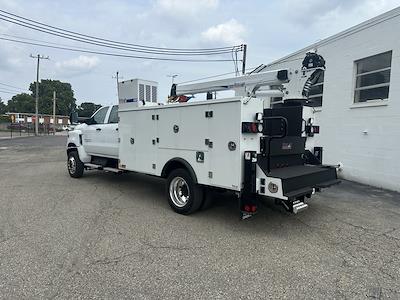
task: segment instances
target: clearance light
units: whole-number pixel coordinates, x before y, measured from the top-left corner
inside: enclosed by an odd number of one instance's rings
[[[258,121],[262,121],[263,119],[263,114],[261,113],[256,113],[256,120]]]

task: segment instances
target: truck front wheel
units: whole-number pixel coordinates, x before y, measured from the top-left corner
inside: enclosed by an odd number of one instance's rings
[[[77,151],[70,151],[68,154],[67,166],[68,170],[70,176],[74,178],[78,178],[82,177],[84,170],[84,165],[80,159]]]
[[[166,191],[169,203],[169,204],[174,211],[178,213],[187,215],[193,213],[199,209],[202,203],[203,199],[203,191],[202,187],[195,183],[190,175],[186,170],[182,169],[177,169],[172,171],[167,178],[166,187]]]

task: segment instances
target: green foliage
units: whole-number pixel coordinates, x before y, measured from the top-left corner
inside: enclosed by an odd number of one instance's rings
[[[9,112],[34,113],[35,111],[35,100],[31,95],[24,93],[20,94],[18,94],[12,97],[12,99],[8,101],[8,104],[6,108]]]
[[[0,115],[5,113],[7,112],[7,108],[6,104],[3,103],[1,97],[0,99]]]
[[[78,107],[77,111],[79,116],[82,117],[91,117],[93,113],[101,107],[101,105],[95,104],[91,102],[84,102]]]
[[[0,123],[10,123],[11,121],[11,120],[10,116],[6,115],[0,115]]]
[[[56,115],[69,115],[72,110],[76,108],[74,93],[71,87],[71,84],[62,82],[58,80],[42,80],[39,84],[39,114],[53,114],[53,92],[56,91]],[[6,105],[0,101],[0,114],[7,112],[34,113],[35,111],[35,97],[36,87],[35,82],[30,84],[29,90],[32,91],[32,95],[25,93],[15,95],[9,100],[7,105]],[[93,108],[89,107],[83,109],[85,114]]]
[[[46,114],[52,114],[53,110],[53,92],[56,91],[56,114],[61,115],[69,115],[70,111],[75,108],[76,104],[75,105],[76,100],[70,83],[65,83],[58,80],[42,80],[39,84],[39,113]],[[35,83],[31,83],[29,90],[32,92],[34,96],[36,89]]]

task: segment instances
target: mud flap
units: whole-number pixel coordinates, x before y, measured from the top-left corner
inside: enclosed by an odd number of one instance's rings
[[[256,174],[257,156],[255,151],[245,151],[244,156],[244,186],[240,198],[239,202],[240,212],[240,216],[242,220],[247,219],[251,217],[257,213],[257,205],[256,182]]]

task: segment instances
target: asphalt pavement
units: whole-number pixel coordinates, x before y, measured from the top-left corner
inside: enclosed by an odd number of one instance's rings
[[[169,207],[164,194],[164,181],[158,178],[136,174],[117,175],[95,171],[88,172],[80,179],[70,178],[66,169],[65,136],[50,136],[0,140],[0,299],[74,299],[78,298],[125,299],[351,299],[400,299],[400,194],[345,181],[340,185],[325,190],[311,199],[309,209],[297,215],[291,215],[269,201],[263,203],[258,214],[250,220],[240,221],[235,198],[228,194],[216,196],[213,208],[188,216],[177,215]]]

